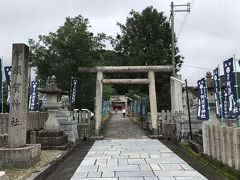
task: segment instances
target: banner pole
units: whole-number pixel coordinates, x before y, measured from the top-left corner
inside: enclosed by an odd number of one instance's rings
[[[240,116],[238,110],[239,112],[239,105],[238,98],[239,100],[238,89],[238,84],[237,71],[236,60],[235,55],[234,53],[233,60],[234,58],[235,73],[235,83],[236,93],[237,99],[236,97],[237,112],[237,127],[240,127]]]
[[[40,108],[39,103],[40,105],[39,101],[40,103],[39,98],[39,91],[38,94],[38,98],[37,107],[37,111],[39,111],[39,106]],[[37,80],[39,81],[39,88],[41,88],[40,84],[41,86],[40,82],[41,84],[41,79]]]
[[[221,80],[220,76],[221,78],[220,73],[220,67],[218,64],[218,70],[219,78],[218,82],[219,80],[219,84],[220,88],[219,86],[220,92],[219,90],[220,104],[221,104],[220,106],[221,110],[220,108],[221,113],[220,111],[221,115],[221,124],[223,128],[224,124],[223,111],[222,93],[221,86]]]
[[[189,125],[190,135],[190,140],[192,140],[192,132],[191,119],[190,108],[189,101],[188,88],[187,79],[185,79],[185,83],[186,93],[187,102],[188,114]]]
[[[204,77],[205,81],[205,88],[206,96],[208,107],[208,111],[209,119],[207,119],[211,121],[210,107],[209,105],[208,92],[208,88],[207,79],[205,78]]]

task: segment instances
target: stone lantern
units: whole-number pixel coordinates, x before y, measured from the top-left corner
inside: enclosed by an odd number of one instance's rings
[[[39,91],[40,92],[46,95],[46,104],[43,105],[43,108],[47,109],[48,113],[48,118],[44,125],[43,130],[39,132],[39,134],[37,138],[37,143],[41,143],[42,147],[63,146],[67,144],[67,142],[68,136],[64,134],[63,130],[60,127],[60,125],[57,118],[57,112],[58,112],[61,105],[59,102],[61,96],[64,95],[68,94],[68,92],[58,88],[57,85],[55,76],[52,76],[50,80],[50,84],[48,85],[43,89],[40,88]]]

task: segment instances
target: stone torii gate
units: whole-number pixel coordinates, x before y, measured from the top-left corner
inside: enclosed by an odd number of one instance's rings
[[[96,84],[96,92],[95,113],[95,117],[96,121],[95,128],[95,135],[99,135],[100,128],[101,126],[101,122],[102,98],[103,84],[149,84],[149,94],[150,104],[151,118],[153,130],[153,134],[157,134],[158,129],[157,124],[157,105],[156,98],[155,77],[155,72],[171,72],[173,68],[174,67],[170,65],[168,66],[108,66],[86,67],[79,67],[78,70],[79,72],[96,73],[97,73]],[[148,79],[103,79],[103,73],[117,73],[115,72],[122,73],[148,73]]]

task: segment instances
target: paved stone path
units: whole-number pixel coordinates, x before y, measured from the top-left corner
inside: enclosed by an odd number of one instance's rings
[[[147,132],[140,127],[126,116],[124,119],[121,112],[116,114],[117,115],[113,114],[112,118],[108,121],[103,130],[101,134],[102,136],[103,134],[104,138],[111,139],[137,139],[147,138],[148,132]]]
[[[158,140],[147,139],[146,132],[133,122],[126,118],[122,118],[120,114],[117,114],[109,121],[103,133],[109,139],[96,141],[70,180],[203,180],[207,179],[195,170]],[[126,128],[126,132],[122,127]]]

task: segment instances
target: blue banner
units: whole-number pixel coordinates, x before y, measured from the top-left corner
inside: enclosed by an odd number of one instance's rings
[[[70,104],[71,104],[75,103],[76,97],[77,88],[76,90],[77,86],[77,79],[72,77],[71,79],[71,83],[70,96]]]
[[[29,106],[29,111],[37,111],[38,109],[38,95],[39,81],[37,80],[33,81],[31,83],[30,91]]]
[[[233,58],[231,58],[223,62],[224,72],[226,86],[227,98],[227,111],[228,117],[233,118],[235,118],[237,114],[238,110],[237,105],[237,97],[235,85],[236,83],[234,71],[233,64]]]
[[[224,90],[223,93],[223,117],[225,118],[229,118],[228,113],[228,101],[227,100],[228,96],[226,90]]]
[[[221,93],[220,81],[219,72],[219,68],[217,68],[213,71],[213,75],[214,89],[214,95],[216,110],[216,116],[219,118],[223,117],[222,116],[222,108]]]
[[[10,66],[5,66],[4,69],[6,81],[7,87],[7,102],[8,106],[10,102],[10,91],[11,77],[11,71],[12,67]]]
[[[200,79],[202,80],[197,81],[198,87],[198,108],[197,119],[202,120],[208,120],[209,118],[208,102],[207,91],[205,78]]]

